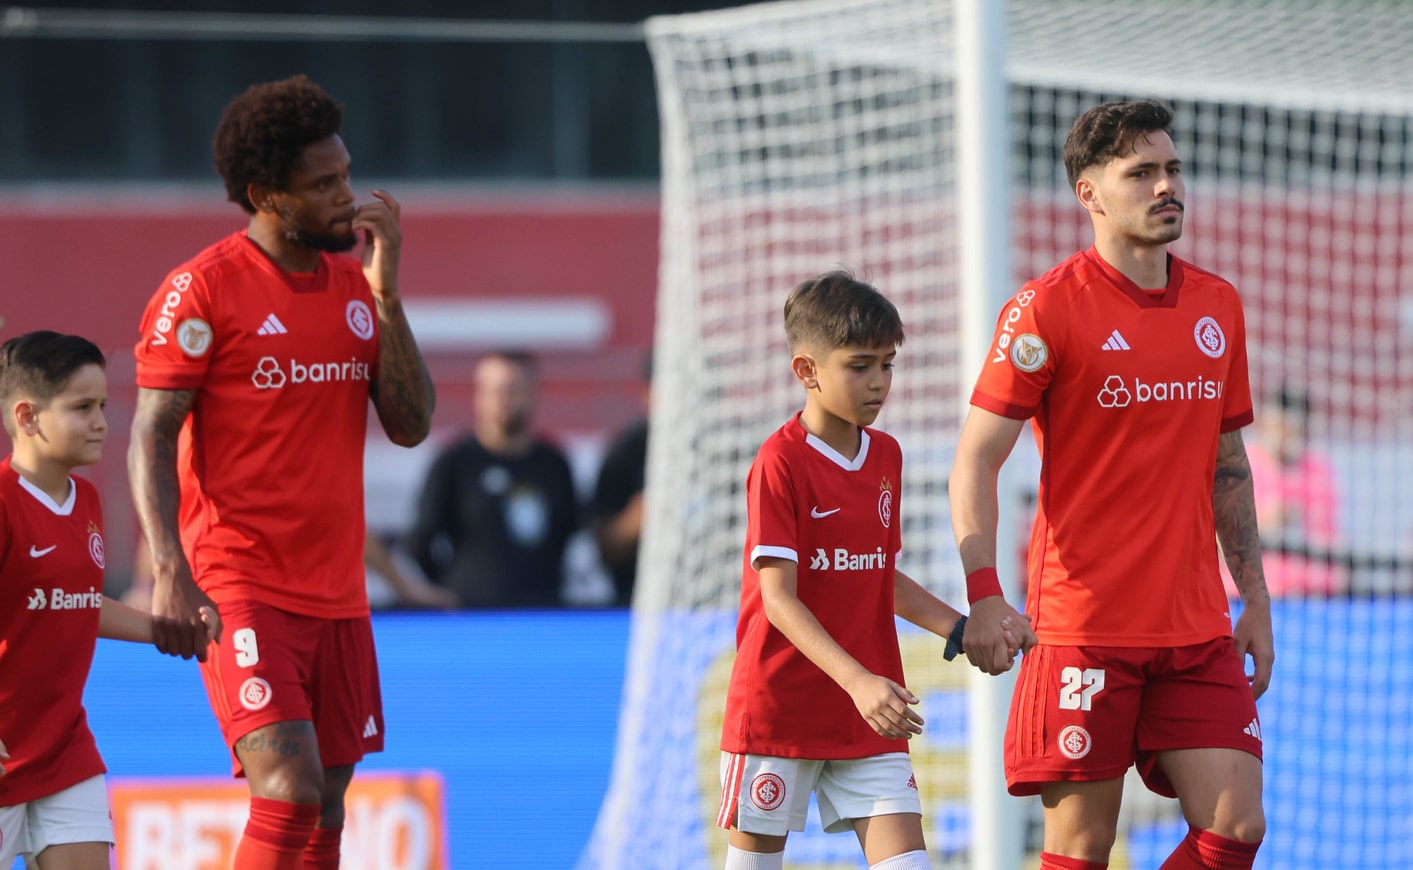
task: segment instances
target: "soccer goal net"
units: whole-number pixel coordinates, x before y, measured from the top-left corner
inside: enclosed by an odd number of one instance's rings
[[[1390,2],[1191,0],[1009,0],[1005,43],[1009,130],[1009,200],[1014,284],[1091,243],[1087,220],[1066,187],[1059,151],[1074,116],[1102,99],[1156,97],[1171,103],[1188,186],[1186,232],[1174,252],[1234,282],[1245,301],[1258,424],[1248,429],[1272,584],[1278,660],[1272,689],[1261,701],[1269,830],[1258,867],[1398,867],[1413,850],[1413,658],[1402,647],[1413,626],[1413,351],[1413,201],[1410,197],[1413,8]],[[880,424],[905,447],[903,568],[951,602],[965,600],[947,512],[946,482],[965,399],[981,360],[962,359],[957,231],[975,205],[957,201],[955,11],[952,0],[800,0],[649,20],[648,36],[658,81],[663,140],[663,228],[646,523],[614,773],[583,867],[705,868],[722,865],[726,834],[712,827],[719,798],[718,744],[739,592],[746,470],[760,442],[799,408],[801,397],[789,370],[779,311],[790,286],[817,272],[845,266],[883,290],[900,308],[909,334]],[[996,835],[971,824],[967,782],[969,692],[963,662],[943,664],[941,640],[901,627],[907,679],[929,724],[911,746],[934,866],[966,867],[977,839]],[[1187,829],[1174,803],[1130,792],[1112,868],[1156,868]],[[860,867],[855,839],[822,835],[813,812],[806,833],[790,837],[787,868]],[[1031,801],[1013,802],[1029,835],[1026,866],[1034,866],[1038,810]],[[1037,462],[1025,437],[1012,460],[1033,480]],[[1013,522],[1024,525],[1034,507],[1012,505]]]

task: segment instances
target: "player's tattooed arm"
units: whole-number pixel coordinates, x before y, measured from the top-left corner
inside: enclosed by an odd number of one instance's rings
[[[177,468],[177,443],[180,430],[194,403],[196,394],[194,390],[164,390],[139,388],[128,456],[128,470],[132,493],[139,520],[155,559],[171,554],[163,550],[180,551],[178,520],[180,491]]]
[[[1239,430],[1220,435],[1212,495],[1216,530],[1232,576],[1245,606],[1232,628],[1233,643],[1242,662],[1251,659],[1251,668],[1247,675],[1254,697],[1259,699],[1270,683],[1275,657],[1269,594],[1262,569],[1261,550],[1250,465]]]
[[[385,300],[379,298],[376,303],[379,322],[379,363],[371,392],[381,425],[391,441],[401,446],[411,447],[423,441],[430,432],[432,414],[436,404],[435,388],[426,364],[418,348],[399,299]]]
[[[215,604],[195,583],[188,560],[182,550],[179,527],[180,487],[177,468],[177,437],[195,402],[196,391],[139,388],[128,456],[129,477],[136,511],[150,550],[153,570],[152,631],[155,645],[163,654],[205,660],[210,639],[202,608],[216,612]]]
[[[1261,563],[1261,548],[1250,465],[1239,430],[1220,435],[1212,495],[1216,532],[1231,575],[1243,600],[1248,604],[1269,599]]]

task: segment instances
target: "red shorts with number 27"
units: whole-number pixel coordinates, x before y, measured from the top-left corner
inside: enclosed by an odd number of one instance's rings
[[[1173,787],[1156,763],[1159,751],[1198,748],[1234,748],[1262,757],[1261,731],[1253,694],[1230,636],[1200,644],[1182,647],[1142,648],[1038,645],[1025,655],[1012,701],[1005,741],[1005,768],[1009,792],[1015,795],[1038,794],[1042,785],[1060,781],[1096,781],[1120,777],[1135,763],[1150,790],[1174,798]]]

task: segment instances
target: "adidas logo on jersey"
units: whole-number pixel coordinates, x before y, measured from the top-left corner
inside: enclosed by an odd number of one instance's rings
[[[278,335],[287,334],[288,330],[273,312],[267,316],[258,330],[257,334],[263,336]]]
[[[1105,342],[1101,345],[1101,349],[1105,351],[1126,351],[1132,349],[1122,336],[1118,330],[1114,330]]]
[[[1258,719],[1253,719],[1243,730],[1242,732],[1262,742],[1262,737],[1260,725]]]
[[[373,716],[370,715],[368,719],[362,734],[363,738],[367,739],[375,736],[379,733]]]

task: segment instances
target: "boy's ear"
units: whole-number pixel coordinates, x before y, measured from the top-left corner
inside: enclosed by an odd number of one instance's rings
[[[803,354],[796,354],[792,360],[792,369],[798,381],[807,389],[816,389],[818,385],[815,360]]]
[[[14,424],[14,432],[30,436],[36,435],[39,431],[38,415],[40,408],[36,403],[28,400],[18,400],[8,411]]]

